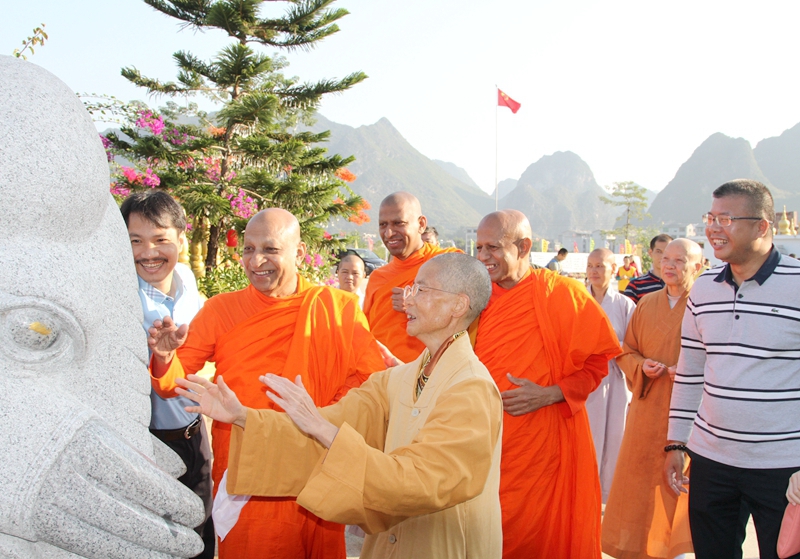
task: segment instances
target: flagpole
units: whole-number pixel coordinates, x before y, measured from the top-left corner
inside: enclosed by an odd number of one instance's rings
[[[496,118],[495,119],[495,164],[495,211],[499,210],[498,209],[498,201],[499,197],[498,184],[498,119],[499,105],[496,98],[495,101],[495,113]],[[496,85],[496,93],[495,98],[499,93],[499,89]]]

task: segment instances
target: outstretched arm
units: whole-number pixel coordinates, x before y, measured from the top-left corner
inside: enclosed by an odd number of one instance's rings
[[[178,378],[174,380],[179,387],[174,390],[180,395],[185,396],[199,405],[193,406],[185,406],[186,411],[192,413],[201,413],[219,422],[233,424],[244,428],[246,423],[247,409],[241,404],[236,395],[226,384],[222,375],[218,375],[216,384],[209,381],[197,375],[189,375],[185,378]]]
[[[188,334],[189,324],[184,324],[178,327],[170,316],[166,316],[161,320],[157,320],[153,322],[153,326],[148,330],[148,337],[147,342],[153,356],[152,363],[152,375],[156,378],[162,377],[166,372],[170,363],[175,355],[175,351],[185,343]]]

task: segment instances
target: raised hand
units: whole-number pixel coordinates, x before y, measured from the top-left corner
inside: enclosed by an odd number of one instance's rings
[[[395,367],[404,364],[403,362],[396,358],[386,346],[380,342],[381,341],[376,340],[385,365],[388,368]]]
[[[197,375],[188,375],[186,379],[176,377],[175,382],[180,386],[174,390],[180,395],[184,396],[197,403],[197,406],[185,406],[186,411],[192,413],[200,413],[223,423],[232,423],[244,428],[246,421],[247,409],[241,404],[236,395],[227,385],[221,375],[217,376],[217,383],[215,384]]]
[[[550,405],[563,401],[563,394],[558,386],[554,386],[544,387],[536,384],[529,380],[515,377],[507,372],[507,377],[511,383],[519,387],[515,389],[502,392],[501,395],[503,402],[504,411],[513,416],[517,416],[536,411],[546,406]]]
[[[329,448],[338,432],[338,428],[323,418],[319,412],[312,399],[304,387],[301,376],[297,376],[294,383],[283,377],[271,374],[258,377],[260,381],[266,385],[272,392],[267,391],[267,396],[282,408],[300,430],[306,434],[315,438],[325,447]]]
[[[164,363],[169,363],[174,356],[174,351],[185,343],[189,328],[188,324],[184,324],[178,327],[170,316],[166,316],[161,320],[155,320],[152,327],[148,330],[149,336],[147,342],[154,356]]]
[[[646,376],[652,379],[658,378],[666,372],[667,372],[667,367],[663,364],[651,359],[645,359],[642,366],[643,371]]]
[[[391,296],[393,309],[398,312],[405,313],[406,311],[404,293],[404,289],[400,287],[392,288],[392,294]]]

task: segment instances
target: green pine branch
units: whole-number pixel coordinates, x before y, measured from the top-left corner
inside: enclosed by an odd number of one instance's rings
[[[292,107],[304,108],[310,105],[316,105],[323,95],[334,93],[340,93],[367,79],[368,76],[363,72],[355,72],[340,80],[325,80],[310,84],[308,83],[297,86],[290,86],[278,92],[287,106]]]

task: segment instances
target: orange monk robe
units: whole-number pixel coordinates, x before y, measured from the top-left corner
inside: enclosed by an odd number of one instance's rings
[[[506,372],[544,386],[559,385],[566,401],[520,416],[504,415],[504,426],[500,494],[503,519],[503,558],[510,559],[541,557],[551,559],[588,559],[600,557],[600,531],[601,495],[594,448],[584,402],[608,372],[607,361],[620,353],[620,344],[606,315],[581,284],[546,270],[532,270],[512,289],[506,290],[495,284],[489,304],[480,317],[475,348],[477,356],[488,368],[501,392],[518,388],[506,378]]]
[[[293,296],[279,298],[266,297],[251,286],[241,291],[217,295],[208,301],[192,322],[186,343],[179,349],[166,374],[159,379],[153,379],[153,386],[162,397],[174,396],[174,378],[197,372],[207,361],[216,362],[216,369],[245,406],[263,409],[275,408],[258,376],[270,372],[293,380],[297,374],[301,374],[305,386],[317,406],[325,406],[337,401],[351,388],[359,386],[371,373],[385,368],[378,346],[370,333],[366,319],[359,308],[357,297],[343,291],[315,286],[298,276],[298,290]],[[273,498],[253,497],[245,505],[236,524],[219,547],[219,559],[260,558],[345,557],[343,526],[323,521],[296,504],[294,498]],[[216,489],[227,466],[231,425],[214,422],[212,426],[212,444],[214,456],[212,475]]]
[[[424,242],[423,247],[404,260],[393,258],[390,263],[373,271],[370,276],[364,301],[364,308],[373,336],[382,343],[399,359],[404,362],[410,362],[416,359],[425,348],[424,344],[416,338],[408,336],[406,332],[407,319],[405,314],[394,310],[392,306],[392,289],[396,287],[404,287],[413,283],[419,269],[425,262],[438,255],[449,252],[462,252],[455,248],[441,248]]]
[[[653,380],[644,374],[642,368],[645,357],[670,366],[676,365],[681,347],[681,326],[688,296],[688,292],[677,302],[674,308],[670,308],[666,288],[642,298],[634,312],[625,337],[622,355],[617,361],[633,394],[613,482],[605,511],[602,533],[603,552],[620,559],[669,558],[693,551],[688,522],[688,495],[676,496],[662,480],[665,455],[663,449],[667,441],[670,401],[673,382],[667,373]]]

